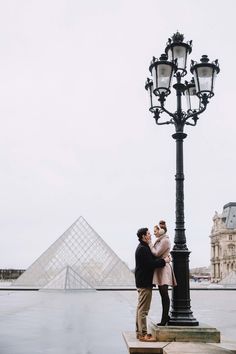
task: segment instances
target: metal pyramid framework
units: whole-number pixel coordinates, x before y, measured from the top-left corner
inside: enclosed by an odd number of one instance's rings
[[[76,287],[77,289],[94,288],[119,288],[134,287],[134,276],[128,267],[104,241],[81,215],[78,220],[37,259],[12,285],[21,287],[52,288],[56,286],[57,289],[65,289]],[[72,280],[65,286],[65,282],[68,277],[76,279],[73,284]]]
[[[70,289],[93,289],[93,287],[80,277],[80,275],[73,270],[70,266],[66,266],[65,268],[56,275],[54,279],[53,279],[47,284],[42,288],[45,289],[65,289],[63,290]]]

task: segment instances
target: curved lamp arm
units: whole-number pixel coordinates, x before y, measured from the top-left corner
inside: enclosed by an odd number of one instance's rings
[[[163,107],[161,105],[161,107],[156,109],[154,113],[154,118],[156,122],[157,125],[174,124],[173,118],[173,114],[169,112]],[[169,121],[159,122],[160,116],[163,112],[167,113],[168,115],[172,117]]]

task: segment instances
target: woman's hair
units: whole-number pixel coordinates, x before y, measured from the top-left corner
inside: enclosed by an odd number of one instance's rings
[[[164,220],[160,220],[159,223],[160,228],[165,230],[165,232],[167,232],[167,228],[166,223]]]
[[[154,230],[156,228],[158,230],[159,236],[161,236],[166,233],[166,230],[164,228],[160,228],[158,225],[154,225]]]

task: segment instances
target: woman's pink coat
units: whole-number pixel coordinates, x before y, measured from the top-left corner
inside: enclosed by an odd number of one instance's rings
[[[172,267],[169,262],[164,267],[155,269],[153,277],[153,284],[160,285],[167,285],[176,286],[177,284],[174,273]],[[154,244],[150,243],[149,246],[153,255],[163,258],[167,257],[170,253],[170,249],[171,245],[170,242],[169,237],[166,233],[158,238],[157,239]]]

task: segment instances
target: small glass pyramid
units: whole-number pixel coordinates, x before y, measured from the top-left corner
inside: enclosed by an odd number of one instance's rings
[[[49,283],[45,285],[42,289],[71,289],[93,289],[91,285],[89,284],[76,273],[70,266],[67,266],[61,270],[55,277],[55,278],[50,281]]]
[[[88,223],[81,215],[74,224],[41,255],[12,285],[14,286],[42,288],[56,286],[58,288],[65,289],[65,282],[67,278],[71,280],[66,286],[66,289],[73,288],[75,285],[77,289],[86,287],[91,288],[118,288],[135,287],[134,276],[128,267],[104,241]],[[75,277],[75,284],[71,279]]]
[[[231,271],[228,275],[219,282],[217,283],[221,285],[235,286],[236,284],[236,271]]]

